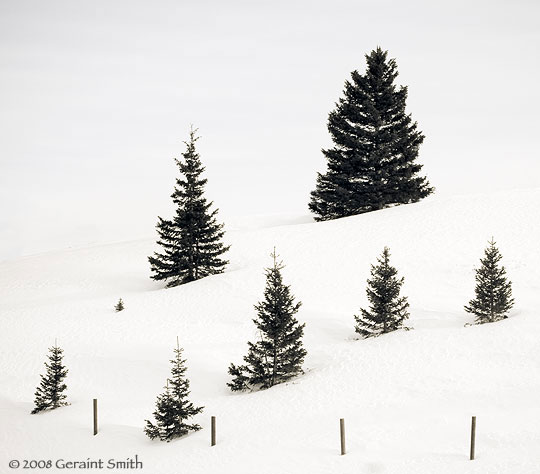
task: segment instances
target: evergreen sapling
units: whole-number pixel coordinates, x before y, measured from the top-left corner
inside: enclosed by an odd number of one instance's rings
[[[406,297],[400,297],[400,290],[405,278],[397,279],[397,270],[389,262],[390,254],[389,249],[385,247],[381,257],[377,259],[378,265],[371,265],[371,279],[367,279],[368,285],[366,291],[370,306],[369,310],[361,309],[361,315],[355,317],[356,322],[355,331],[364,338],[376,336],[403,328],[403,322],[410,316],[407,311],[409,304]]]
[[[475,292],[476,297],[470,301],[468,306],[465,306],[465,311],[474,314],[476,324],[488,323],[497,321],[507,318],[508,313],[515,303],[512,297],[511,281],[507,281],[505,266],[498,266],[502,256],[496,246],[496,242],[492,238],[485,250],[485,257],[481,260],[481,266],[477,269],[475,278],[476,282]]]
[[[177,340],[177,348],[174,350],[175,356],[171,362],[172,366],[171,373],[171,378],[167,382],[164,393],[158,396],[156,404],[156,409],[153,413],[155,422],[146,420],[145,433],[152,439],[158,439],[169,442],[173,439],[186,435],[190,431],[197,431],[201,429],[200,425],[187,423],[188,419],[191,418],[202,411],[204,407],[196,407],[188,400],[189,390],[189,381],[185,376],[186,368],[184,359],[182,359],[182,351]]]
[[[35,393],[35,407],[31,413],[35,414],[41,411],[49,409],[55,409],[59,407],[69,405],[65,402],[66,396],[64,393],[67,387],[64,380],[69,370],[63,364],[63,350],[57,346],[55,341],[55,345],[49,349],[49,354],[48,356],[49,362],[45,364],[47,371],[45,375],[41,375],[41,381]]]
[[[167,380],[164,394],[158,395],[156,403],[156,409],[153,413],[155,424],[147,420],[146,421],[145,433],[152,439],[158,439],[168,442],[173,439],[187,433],[187,430],[178,430],[178,423],[179,419],[177,403],[171,394]]]
[[[118,302],[115,306],[115,311],[118,312],[123,311],[125,308],[122,298],[120,298]]]
[[[227,384],[234,392],[258,387],[265,389],[288,380],[303,372],[302,367],[306,352],[303,347],[302,340],[305,324],[299,324],[295,316],[301,306],[301,302],[295,302],[289,286],[283,283],[281,271],[284,267],[282,263],[277,261],[277,256],[274,249],[273,255],[273,266],[265,270],[266,278],[266,285],[264,293],[264,300],[254,306],[258,316],[253,321],[257,328],[260,335],[260,340],[254,343],[248,341],[248,353],[244,358],[244,364],[239,366],[231,364],[229,368],[229,373],[232,377],[232,381]]]

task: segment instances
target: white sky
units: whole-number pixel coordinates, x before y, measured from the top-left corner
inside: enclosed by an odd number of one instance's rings
[[[425,173],[440,195],[540,186],[540,91],[540,2],[536,1],[282,1],[204,1],[0,0],[0,259],[97,242],[153,236],[158,213],[165,217],[173,213],[169,196],[177,173],[172,157],[180,155],[191,123],[200,129],[199,150],[207,170],[209,196],[221,210],[221,221],[243,214],[306,213],[310,190],[314,189],[316,172],[326,169],[320,149],[330,144],[325,122],[353,69],[365,70],[364,54],[379,45],[398,61],[399,83],[410,86],[407,108],[427,138],[419,153]]]

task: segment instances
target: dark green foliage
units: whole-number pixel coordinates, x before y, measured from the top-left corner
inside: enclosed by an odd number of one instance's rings
[[[316,220],[328,220],[381,209],[393,205],[418,201],[434,191],[425,178],[417,176],[423,166],[415,162],[419,147],[425,138],[405,110],[407,95],[407,87],[396,87],[394,82],[398,74],[395,59],[387,60],[387,53],[379,47],[366,56],[367,70],[363,76],[357,71],[351,72],[352,80],[345,83],[344,97],[340,98],[334,111],[329,114],[328,128],[335,146],[324,151],[328,168],[326,174],[318,174],[316,188],[311,194],[310,210],[317,215]]]
[[[119,312],[125,309],[125,307],[122,298],[120,298],[118,302],[115,306],[116,313],[117,312]]]
[[[303,372],[302,367],[306,352],[302,345],[302,338],[305,324],[299,324],[295,316],[302,303],[295,303],[289,286],[284,285],[280,271],[284,268],[281,262],[277,263],[275,249],[273,256],[273,267],[266,269],[266,285],[264,293],[264,300],[255,306],[258,318],[253,320],[260,334],[260,340],[255,343],[248,342],[248,354],[244,358],[244,365],[238,366],[231,364],[229,368],[229,374],[234,378],[227,385],[234,391],[244,390],[257,387],[268,388],[285,381]]]
[[[55,409],[69,404],[65,402],[66,396],[63,392],[68,388],[63,382],[68,372],[62,362],[63,356],[63,350],[58,347],[55,342],[55,346],[49,348],[50,355],[48,355],[49,363],[45,363],[47,371],[46,375],[41,375],[41,382],[35,393],[35,407],[31,413],[34,414],[47,409]]]
[[[189,431],[185,429],[178,430],[179,418],[177,412],[177,405],[174,399],[171,395],[168,385],[165,388],[165,392],[157,397],[156,405],[156,409],[153,413],[156,425],[147,420],[146,421],[146,426],[144,430],[147,435],[152,439],[158,439],[168,442],[176,437],[184,435]]]
[[[174,192],[171,196],[177,208],[176,213],[172,220],[167,220],[160,217],[157,226],[159,238],[157,242],[162,248],[161,253],[155,252],[153,257],[149,257],[153,280],[168,280],[167,287],[172,287],[222,272],[228,262],[219,257],[229,249],[221,241],[224,234],[223,225],[216,222],[217,209],[211,212],[212,203],[205,200],[204,189],[207,180],[200,177],[204,170],[195,146],[196,140],[196,130],[191,129],[189,142],[185,142],[187,147],[186,151],[182,155],[184,160],[175,160],[180,170],[182,176],[176,180],[176,184]]]
[[[247,370],[247,366],[237,366],[231,363],[229,367],[228,372],[233,378],[231,382],[227,384],[231,389],[233,391],[243,391],[249,389],[249,385],[248,384],[250,376],[246,375]]]
[[[185,376],[186,368],[184,359],[182,359],[182,351],[177,342],[177,347],[174,351],[175,357],[172,362],[171,378],[167,380],[166,391],[157,397],[156,410],[153,412],[155,423],[146,420],[145,433],[152,439],[158,439],[169,442],[172,439],[186,435],[190,431],[197,431],[202,428],[197,424],[190,424],[186,423],[187,420],[202,411],[204,407],[196,407],[188,400],[189,390],[189,381]]]
[[[475,290],[476,298],[470,301],[468,306],[464,306],[466,311],[475,315],[475,323],[479,324],[498,321],[507,318],[507,314],[514,304],[514,300],[512,296],[511,282],[506,279],[506,271],[504,266],[499,267],[498,264],[502,257],[493,239],[485,250],[485,257],[480,260],[481,264],[480,268],[476,269],[476,285]]]
[[[397,270],[389,264],[389,260],[390,254],[389,249],[385,247],[381,257],[377,259],[378,265],[371,265],[371,279],[368,279],[367,297],[370,302],[370,310],[361,309],[361,316],[354,316],[357,323],[355,330],[364,338],[376,336],[402,328],[404,320],[408,318],[409,314],[407,311],[409,305],[406,297],[399,297],[401,287],[405,278],[397,279]]]

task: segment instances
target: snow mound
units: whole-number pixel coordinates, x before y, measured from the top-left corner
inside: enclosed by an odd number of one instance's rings
[[[304,217],[285,217],[294,224],[276,226],[277,217],[234,226],[225,236],[230,247],[228,272],[169,290],[149,279],[148,255],[154,250],[154,238],[39,255],[0,264],[1,359],[0,364],[0,472],[10,472],[8,461],[30,459],[83,461],[134,458],[143,462],[143,471],[151,474],[244,473],[292,474],[299,473],[532,473],[540,471],[540,364],[540,315],[537,300],[540,288],[540,189],[429,200],[330,222],[313,223]],[[303,304],[297,318],[305,324],[306,374],[289,383],[256,393],[233,394],[226,388],[228,364],[242,361],[247,341],[254,338],[253,305],[263,297],[264,273],[274,245],[285,263],[284,280]],[[370,340],[356,340],[353,315],[366,304],[365,287],[371,265],[385,245],[391,248],[391,262],[405,278],[403,294],[409,297],[412,331],[401,331]],[[177,334],[184,349],[194,402],[206,408],[196,420],[204,429],[172,443],[151,442],[143,433],[144,420],[150,417],[169,371]],[[474,291],[474,270],[490,237],[496,238],[517,301],[509,319],[490,325],[463,327],[473,319],[463,309]],[[55,338],[65,351],[69,407],[37,415],[29,415],[45,357]],[[470,415],[477,415],[477,460],[468,461]],[[92,437],[92,398],[99,399],[100,433]],[[346,418],[347,456],[339,456],[339,421]],[[217,416],[218,445],[209,447],[210,415]],[[122,296],[127,309],[115,314],[113,306]],[[66,472],[52,467],[48,472]]]

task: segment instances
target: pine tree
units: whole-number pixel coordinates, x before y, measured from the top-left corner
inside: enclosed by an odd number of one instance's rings
[[[238,366],[231,364],[229,368],[229,374],[234,378],[227,385],[234,391],[244,390],[256,387],[264,389],[285,381],[303,372],[302,367],[306,352],[302,344],[302,340],[305,324],[300,324],[294,316],[301,306],[301,302],[295,303],[289,286],[284,285],[281,272],[284,267],[282,263],[277,261],[275,250],[272,254],[273,266],[265,270],[266,278],[266,285],[264,293],[264,300],[256,305],[257,319],[253,320],[260,334],[260,340],[255,343],[248,342],[248,353],[244,358],[245,364]]]
[[[377,259],[379,265],[371,265],[371,279],[368,279],[367,297],[371,304],[369,311],[361,308],[361,316],[354,316],[357,323],[355,330],[364,338],[376,336],[396,330],[403,327],[403,322],[410,316],[407,311],[409,304],[406,297],[399,297],[401,287],[405,278],[397,279],[397,270],[389,262],[390,253],[388,248],[385,246],[381,258]]]
[[[118,302],[115,306],[116,313],[124,310],[125,308],[122,298],[120,298]]]
[[[62,362],[63,356],[63,350],[57,346],[55,341],[55,345],[49,349],[50,354],[48,355],[49,363],[45,363],[47,371],[46,375],[41,375],[41,381],[35,393],[35,407],[31,413],[35,414],[41,411],[49,409],[55,409],[59,407],[69,405],[65,402],[66,396],[63,392],[68,388],[63,382],[68,372]]]
[[[504,266],[499,267],[498,263],[503,258],[496,246],[496,242],[492,238],[488,246],[485,250],[485,257],[480,260],[481,264],[480,268],[476,269],[476,285],[475,290],[476,298],[470,301],[468,306],[464,306],[466,311],[475,315],[475,323],[479,324],[498,321],[507,318],[507,314],[514,304],[514,300],[512,296],[511,281],[507,280]]]
[[[182,431],[182,434],[178,434],[176,430],[178,422],[177,404],[171,394],[168,384],[168,382],[165,388],[165,392],[157,397],[156,405],[156,409],[153,413],[156,423],[155,425],[146,419],[145,433],[152,439],[158,439],[168,442],[176,437],[181,436],[187,433],[187,431]]]
[[[204,188],[207,180],[200,176],[205,171],[195,147],[197,139],[196,130],[191,129],[189,142],[185,142],[187,149],[182,155],[184,160],[175,160],[182,176],[176,180],[176,186],[171,196],[177,208],[172,220],[158,218],[157,230],[159,237],[158,243],[162,248],[161,253],[156,252],[149,258],[152,274],[151,278],[155,280],[168,280],[167,287],[172,287],[211,275],[223,272],[228,262],[219,257],[229,249],[221,241],[224,234],[223,225],[217,223],[216,217],[218,209],[211,211],[212,202],[207,202],[204,196]]]
[[[334,147],[323,151],[328,167],[326,174],[318,173],[316,189],[311,193],[310,210],[317,215],[315,219],[319,221],[334,219],[380,209],[393,205],[419,201],[434,191],[425,178],[417,176],[423,166],[415,162],[424,137],[406,111],[407,87],[397,87],[394,82],[398,74],[395,59],[387,60],[387,52],[379,47],[366,56],[367,70],[363,76],[356,70],[351,73],[352,80],[345,83],[344,95],[329,115],[328,128],[334,143]]]
[[[186,435],[190,431],[197,431],[201,429],[200,425],[196,424],[188,424],[186,421],[202,411],[204,407],[196,407],[188,400],[189,390],[189,381],[185,376],[186,368],[184,359],[182,359],[182,352],[177,339],[177,347],[174,351],[176,357],[171,361],[172,367],[171,374],[171,378],[167,380],[166,389],[164,393],[158,396],[156,404],[156,409],[153,413],[155,420],[155,424],[146,419],[145,433],[152,439],[158,439],[169,442],[172,439]]]

